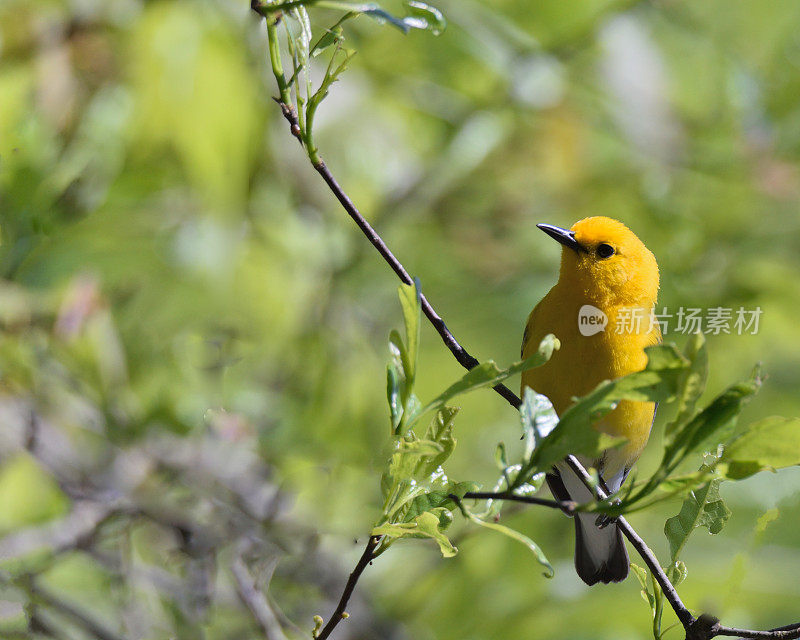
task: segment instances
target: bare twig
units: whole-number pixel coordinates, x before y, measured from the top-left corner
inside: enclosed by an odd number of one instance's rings
[[[381,536],[371,536],[356,566],[349,577],[339,602],[329,621],[316,637],[319,640],[324,640],[329,637],[333,630],[341,621],[347,617],[346,608],[355,587],[361,575],[365,569],[370,563],[374,557],[374,553],[380,541]]]
[[[236,582],[236,591],[240,598],[250,611],[264,632],[266,640],[286,640],[286,637],[277,618],[265,596],[258,588],[254,579],[241,556],[238,556],[231,565],[231,570]]]

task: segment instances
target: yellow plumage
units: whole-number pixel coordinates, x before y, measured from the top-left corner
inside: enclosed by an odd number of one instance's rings
[[[655,257],[634,234],[620,222],[606,217],[591,217],[578,222],[568,231],[540,224],[542,229],[563,244],[559,281],[530,313],[521,350],[524,357],[532,355],[545,335],[554,333],[562,345],[545,365],[526,371],[522,378],[522,388],[528,387],[548,397],[559,415],[578,397],[586,394],[604,380],[613,379],[643,369],[648,361],[643,348],[661,341],[658,325],[651,318],[660,282]],[[600,459],[582,461],[598,469],[612,489],[617,489],[647,443],[655,409],[654,403],[623,401],[594,426],[601,431],[627,440],[624,446],[606,452]],[[586,529],[588,521],[585,515],[575,521],[585,525],[578,538],[579,545],[595,536],[597,542],[596,557],[580,558],[580,545],[576,551],[576,565],[581,576],[587,583],[617,581],[627,576],[627,558],[616,558],[618,566],[609,566],[614,558],[604,558],[605,551],[625,554],[615,527]],[[607,316],[606,328],[591,335],[579,326],[579,314],[586,304]],[[562,486],[573,499],[584,501],[591,497],[562,470],[550,481],[563,480]]]

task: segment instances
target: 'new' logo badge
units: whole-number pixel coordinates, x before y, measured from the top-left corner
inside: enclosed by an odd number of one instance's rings
[[[578,324],[579,332],[584,336],[591,336],[604,331],[608,323],[608,317],[603,311],[589,304],[582,306],[579,311],[578,318]]]

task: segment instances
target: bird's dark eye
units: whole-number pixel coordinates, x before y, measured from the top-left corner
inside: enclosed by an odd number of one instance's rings
[[[596,251],[599,258],[603,259],[608,258],[614,255],[615,251],[614,247],[609,244],[605,243],[600,243],[597,247]]]

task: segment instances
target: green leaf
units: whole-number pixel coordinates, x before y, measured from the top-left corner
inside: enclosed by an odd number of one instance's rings
[[[420,296],[419,287],[415,280],[415,285],[401,284],[398,289],[398,294],[403,312],[406,335],[404,361],[405,373],[408,387],[413,387],[416,376],[416,369],[420,332]]]
[[[391,359],[392,363],[402,375],[403,382],[406,383],[409,367],[409,355],[406,346],[397,330],[393,329],[389,335],[389,346]]]
[[[467,492],[478,490],[480,486],[478,483],[467,481],[469,482],[443,482],[440,489],[429,491],[418,496],[411,501],[408,510],[405,514],[404,520],[408,521],[412,520],[425,511],[432,511],[440,507],[450,510],[457,507],[451,496],[454,495],[461,499]]]
[[[663,592],[660,587],[653,574],[647,569],[631,563],[630,567],[642,587],[641,592],[642,597],[650,607],[653,620],[652,625],[652,632],[654,640],[661,640],[662,636],[661,625],[663,613],[663,605],[664,597]]]
[[[579,454],[594,456],[610,446],[619,446],[622,441],[610,437],[594,429],[592,424],[616,407],[617,403],[623,399],[639,401],[665,401],[674,396],[681,376],[689,365],[688,360],[681,355],[673,345],[659,345],[647,348],[648,362],[644,370],[615,380],[602,382],[592,391],[567,409],[554,429],[544,439],[534,453],[531,461],[536,469],[546,470],[569,454]]]
[[[630,565],[630,569],[641,585],[641,593],[642,597],[649,605],[655,611],[655,600],[653,595],[648,588],[648,579],[649,573],[647,569],[631,562]]]
[[[727,442],[731,438],[739,415],[744,405],[759,390],[761,383],[760,372],[757,368],[749,380],[737,383],[728,388],[677,432],[665,448],[662,466],[667,473],[671,473],[690,453],[716,449],[718,444]]]
[[[503,471],[508,468],[507,454],[504,442],[499,442],[495,450],[495,462],[499,470]]]
[[[417,19],[414,28],[430,30],[435,35],[439,35],[444,31],[447,25],[446,21],[441,11],[434,7],[426,3],[415,0],[410,0],[404,3],[408,12],[411,17]]]
[[[405,438],[397,438],[395,445],[395,452],[391,457],[388,472],[391,478],[397,481],[412,479],[417,468],[419,458],[436,456],[443,452],[443,446],[430,440],[409,440]]]
[[[402,417],[403,411],[401,395],[401,386],[405,384],[401,373],[393,362],[387,365],[387,398],[390,410],[390,417],[393,434],[400,424]]]
[[[397,523],[388,523],[373,528],[370,534],[372,536],[385,536],[396,539],[405,537],[430,538],[437,542],[443,557],[451,557],[457,554],[457,549],[442,531],[440,514],[447,509],[437,509],[422,513],[411,522]]]
[[[385,501],[384,515],[388,520],[394,512],[420,492],[424,491],[424,487],[415,480],[414,476],[421,458],[430,457],[438,455],[443,451],[443,446],[435,442],[402,437],[395,440],[394,451],[390,459],[388,468],[384,473],[381,479],[381,486]]]
[[[763,470],[775,471],[779,469],[800,464],[800,418],[786,418],[778,416],[771,416],[763,419],[749,426],[723,449],[722,461],[726,466],[725,474],[727,478],[736,480],[748,477]]]
[[[692,491],[684,501],[679,513],[666,521],[664,531],[670,545],[671,561],[674,564],[692,532],[699,527],[706,527],[712,535],[720,532],[731,515],[731,511],[724,503],[719,494],[719,486],[722,480],[718,478],[706,483]]]
[[[456,440],[453,436],[453,423],[458,410],[451,407],[443,407],[436,414],[426,432],[425,438],[419,440],[411,431],[405,436],[396,438],[394,451],[390,459],[389,465],[381,480],[381,488],[385,499],[382,517],[378,524],[409,522],[423,512],[444,506],[451,508],[455,505],[448,497],[451,493],[461,497],[465,492],[476,489],[475,483],[454,483],[448,479],[442,467],[455,448]]]
[[[495,385],[514,375],[535,367],[540,366],[549,360],[552,354],[560,345],[559,341],[550,333],[542,341],[536,354],[523,361],[518,362],[503,370],[499,369],[492,360],[478,365],[465,374],[461,379],[452,385],[427,405],[421,409],[407,422],[410,424],[421,416],[430,411],[437,410],[454,397],[477,389]]]
[[[698,400],[705,388],[708,372],[708,359],[705,339],[702,333],[697,333],[691,336],[683,352],[690,364],[681,375],[679,379],[679,387],[677,395],[677,415],[665,428],[665,437],[668,442],[672,440],[672,435],[689,421],[695,413],[695,407]]]
[[[357,16],[358,12],[348,12],[333,25],[327,29],[314,46],[311,48],[310,55],[315,57],[322,53],[327,48],[335,44],[340,44],[344,38],[342,24],[348,20]]]
[[[317,156],[317,151],[313,144],[314,121],[317,110],[322,101],[326,98],[331,87],[347,68],[356,51],[345,49],[341,46],[341,42],[337,42],[336,47],[331,57],[322,81],[316,92],[308,98],[308,102],[305,112],[306,128],[304,140],[309,147],[307,151],[312,160]],[[338,58],[342,58],[338,65],[334,64]],[[277,5],[267,5],[272,9]],[[337,54],[341,53],[345,54],[343,58]]]
[[[424,462],[421,468],[417,470],[415,475],[424,478],[435,472],[452,454],[457,442],[453,435],[454,419],[458,412],[457,408],[444,406],[440,409],[434,417],[426,433],[426,438],[440,446],[440,451],[429,459]]]
[[[49,521],[61,516],[69,510],[69,501],[51,475],[44,470],[37,460],[24,451],[4,460],[0,472],[0,534],[4,535],[12,530]]]
[[[319,55],[328,47],[338,43],[343,39],[343,28],[337,24],[326,31],[312,48],[311,55],[315,57]],[[351,13],[350,15],[355,15],[357,14]]]
[[[685,580],[688,575],[688,569],[685,563],[678,559],[668,570],[670,580],[675,587],[678,587]]]

